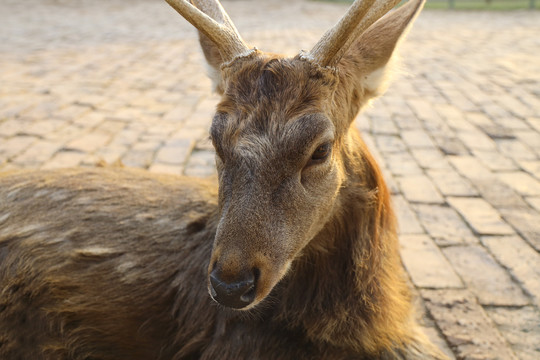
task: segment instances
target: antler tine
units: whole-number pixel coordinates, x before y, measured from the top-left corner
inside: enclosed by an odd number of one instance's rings
[[[207,37],[217,46],[224,62],[230,61],[239,56],[247,54],[252,51],[243,40],[227,14],[221,5],[218,0],[202,1],[194,1],[197,7],[185,0],[166,0],[168,4],[172,7],[182,16]]]
[[[308,55],[317,63],[322,66],[334,66],[341,58],[356,38],[357,38],[375,22],[401,1],[399,0],[356,0],[351,6],[347,12],[336,25],[326,32],[313,48]]]

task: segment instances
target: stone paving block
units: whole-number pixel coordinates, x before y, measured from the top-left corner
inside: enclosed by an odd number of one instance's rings
[[[538,251],[540,251],[540,213],[530,208],[524,207],[522,208],[501,208],[500,211],[505,220],[509,222],[523,237],[530,244]]]
[[[473,150],[473,155],[482,162],[482,164],[491,170],[496,172],[499,171],[510,171],[518,169],[514,161],[506,157],[495,151]]]
[[[519,139],[523,144],[527,145],[527,146],[538,154],[538,150],[540,150],[540,133],[530,130],[532,129],[528,129],[526,130],[522,130],[516,131],[514,132],[517,139]]]
[[[194,105],[189,106],[183,105],[179,106],[177,106],[171,110],[166,113],[162,118],[166,121],[170,121],[181,122],[187,118],[192,114]]]
[[[472,150],[495,151],[496,145],[493,140],[482,132],[476,129],[468,131],[458,131],[457,136],[460,140],[468,149]]]
[[[531,109],[518,99],[513,96],[509,94],[505,94],[501,95],[492,97],[496,102],[510,113],[518,117],[524,117],[531,116],[535,114]]]
[[[161,126],[151,126],[147,127],[147,129],[145,133],[146,136],[151,135],[149,136],[157,135],[157,137],[161,137],[163,139],[167,139],[174,131],[178,129],[178,124],[170,123],[171,124],[166,123],[164,124],[159,125]]]
[[[416,116],[409,110],[412,113],[408,114],[397,114],[393,116],[393,119],[398,128],[402,130],[409,129],[417,129],[422,128],[422,124]]]
[[[405,176],[416,175],[421,175],[422,171],[412,156],[406,152],[401,153],[393,153],[389,154],[385,157],[386,159],[387,165],[392,175],[397,176],[401,175]]]
[[[111,105],[111,113],[105,116],[105,120],[121,122],[125,122],[136,121],[141,117],[143,112],[141,109],[132,107],[120,107],[119,105],[124,103],[115,103]],[[101,109],[108,109],[108,107],[102,105]]]
[[[71,141],[64,146],[64,149],[68,151],[76,151],[86,153],[91,153],[104,146],[109,142],[111,138],[111,134],[100,131],[96,131],[83,135]]]
[[[540,195],[540,181],[534,178],[528,174],[523,172],[519,172],[510,172],[498,173],[497,177],[520,194],[524,196],[531,196]]]
[[[459,108],[466,111],[478,111],[479,109],[477,106],[459,91],[444,91],[444,94],[446,98],[447,98],[449,103],[453,104]]]
[[[94,154],[104,162],[108,164],[112,164],[120,161],[128,151],[128,146],[114,144],[110,144],[105,147],[98,149]]]
[[[473,124],[474,124],[485,131],[485,127],[492,126],[493,126],[493,121],[485,114],[481,112],[467,112],[465,115],[466,120]]]
[[[205,177],[218,175],[215,166],[215,152],[206,150],[195,149],[189,158],[185,167],[184,174],[190,176]]]
[[[491,179],[493,176],[492,172],[486,167],[480,163],[477,159],[471,156],[449,156],[448,158],[451,163],[461,175],[474,182],[479,179]]]
[[[410,151],[414,158],[423,169],[451,169],[450,165],[443,155],[441,151],[437,149],[413,148]]]
[[[497,261],[505,267],[520,284],[527,293],[532,296],[535,304],[540,307],[540,254],[536,251],[519,236],[503,237],[482,237],[481,242],[493,255]]]
[[[44,169],[65,168],[74,167],[78,166],[84,160],[87,155],[82,153],[69,151],[60,151],[55,154],[52,158],[43,164],[41,168]]]
[[[116,164],[106,163],[100,156],[93,154],[85,154],[87,155],[83,158],[79,164],[79,166],[84,167],[92,167],[111,166],[115,166],[121,164],[121,162],[120,162]]]
[[[35,121],[30,124],[27,124],[24,128],[20,133],[30,136],[35,136],[41,138],[47,138],[49,135],[65,125],[65,122],[61,120],[51,119],[47,119],[45,120],[41,120]]]
[[[523,169],[533,176],[538,180],[540,180],[540,160],[535,160],[537,161],[520,161],[519,164],[521,167]]]
[[[485,133],[489,137],[494,140],[498,140],[502,139],[511,140],[515,139],[515,134],[514,136],[513,130],[497,124],[492,123],[492,124],[480,126],[480,127]]]
[[[174,143],[170,143],[160,148],[157,152],[155,161],[158,163],[163,163],[173,165],[181,165],[185,164],[186,160],[192,149],[194,144],[194,140],[184,139],[177,139]]]
[[[449,120],[446,120],[448,124],[452,129],[456,131],[456,135],[460,136],[464,135],[468,137],[474,136],[478,132],[478,128],[473,123],[466,119],[462,113],[460,117],[453,118]],[[468,143],[467,140],[463,142]],[[484,141],[486,140],[481,140]]]
[[[474,185],[483,198],[493,206],[496,208],[518,208],[527,207],[526,203],[520,195],[506,184],[495,179],[489,179],[487,180],[478,180],[474,181]]]
[[[448,123],[455,128],[457,127],[451,125],[457,120],[465,120],[465,113],[458,107],[453,104],[444,103],[446,104],[435,104],[434,107],[438,114]],[[458,123],[461,124],[461,121]]]
[[[0,159],[8,160],[20,153],[26,151],[32,144],[38,140],[36,137],[20,135],[10,137],[0,142]]]
[[[85,95],[78,99],[75,103],[75,105],[79,105],[81,106],[93,108],[97,108],[108,100],[108,98],[102,95],[92,94],[85,94]]]
[[[93,128],[97,126],[105,120],[106,116],[106,114],[101,112],[95,111],[91,111],[93,112],[86,113],[80,117],[74,119],[71,123],[80,127],[89,128]]]
[[[539,310],[533,307],[511,308],[488,307],[485,310],[488,315],[495,323],[500,332],[511,346],[517,356],[521,360],[536,360],[540,359],[540,315]]]
[[[409,148],[413,149],[414,148],[424,148],[435,149],[435,145],[429,136],[425,131],[420,129],[414,130],[405,130],[400,133],[402,140],[407,144]]]
[[[507,110],[495,103],[491,101],[490,102],[483,104],[482,104],[481,108],[484,113],[485,113],[491,118],[499,119],[506,118],[510,117],[511,115]]]
[[[72,120],[76,118],[80,117],[91,110],[91,108],[86,106],[80,106],[76,105],[72,104],[74,105],[69,105],[60,109],[59,110],[54,112],[53,117],[55,118],[68,120]]]
[[[540,132],[540,116],[536,116],[538,117],[528,117],[526,120],[529,125],[535,129],[535,130]]]
[[[476,295],[479,301],[483,305],[510,306],[521,306],[529,304],[529,300],[524,294],[521,288],[513,281],[505,270],[479,245],[472,244],[465,246],[453,246],[442,249],[454,269],[468,286],[469,290]]]
[[[476,233],[487,235],[509,235],[514,234],[513,229],[506,223],[502,220],[498,212],[484,200],[480,198],[468,198],[448,197],[447,202],[460,213]]]
[[[174,165],[163,164],[157,163],[155,163],[150,166],[148,170],[151,172],[167,174],[178,175],[182,175],[184,170],[184,166]]]
[[[181,141],[190,140],[194,140],[198,141],[197,145],[199,145],[201,139],[209,139],[209,129],[202,127],[188,128],[190,127],[182,127],[171,134],[168,141],[175,141],[177,138]],[[213,146],[212,146],[210,141],[208,141],[209,149],[213,150]]]
[[[483,309],[476,301],[473,295],[466,290],[452,289],[445,289],[441,290],[421,290],[421,294],[430,313],[433,317],[458,359],[479,360],[518,360],[515,355]]]
[[[3,137],[10,137],[15,135],[24,130],[28,125],[26,122],[22,121],[19,119],[9,119],[4,121],[0,121],[0,136]]]
[[[76,138],[81,136],[88,131],[85,127],[78,126],[70,123],[66,121],[65,126],[63,126],[58,129],[53,133],[48,135],[47,138],[50,140],[58,142],[63,144],[68,142]]]
[[[527,197],[525,200],[530,206],[538,212],[540,212],[540,197]]]
[[[433,344],[447,356],[449,360],[455,360],[456,358],[446,342],[434,325],[429,327],[423,327],[421,328],[423,332]]]
[[[530,130],[528,123],[524,120],[517,118],[514,116],[506,116],[499,118],[495,119],[495,123],[499,125],[512,130],[512,132],[515,131],[525,131]]]
[[[147,168],[153,163],[155,154],[155,150],[149,149],[145,149],[137,150],[131,149],[126,153],[122,156],[121,161],[125,166],[132,167],[143,168]]]
[[[33,99],[28,99],[31,105],[26,109],[18,114],[18,119],[27,119],[31,121],[36,120],[46,120],[51,118],[54,113],[60,109],[63,105],[58,100],[54,99],[50,96],[42,96]],[[30,96],[27,92],[26,95],[30,98]]]
[[[448,261],[443,255],[440,250],[428,236],[419,234],[420,235],[401,235],[399,239],[402,259],[405,266],[413,282],[417,287],[424,288],[456,288],[463,287],[461,280],[454,271]]]
[[[432,103],[424,99],[420,98],[407,98],[407,103],[417,117],[418,118],[423,121],[429,122],[440,117],[438,113],[435,109]]]
[[[400,134],[398,129],[392,120],[390,115],[384,116],[379,116],[371,114],[370,116],[371,122],[370,120],[371,130],[374,134],[396,135]],[[375,107],[370,109],[372,114]]]
[[[403,142],[400,137],[396,136],[388,135],[375,135],[374,138],[376,142],[378,148],[381,152],[386,153],[399,152],[403,152],[407,150],[406,146]]]
[[[500,152],[504,155],[518,162],[521,160],[526,160],[530,161],[533,160],[537,160],[536,154],[527,146],[522,143],[516,139],[499,139],[495,141]]]
[[[428,176],[433,182],[442,195],[447,196],[474,196],[478,195],[478,191],[472,186],[470,181],[463,178],[455,171],[451,169],[446,170],[428,170],[427,173]]]
[[[424,234],[425,232],[418,220],[415,214],[412,210],[408,202],[404,199],[402,195],[397,195],[397,194],[392,197],[392,201],[394,208],[398,221],[399,234]]]
[[[31,167],[38,167],[53,156],[55,152],[61,148],[61,145],[56,142],[54,142],[47,140],[39,140],[32,144],[27,150],[23,152],[19,155],[13,158],[13,162],[17,164],[26,166]]]
[[[122,156],[121,161],[124,165],[133,167],[144,168],[148,168],[155,160],[156,153],[159,148],[161,144],[159,141],[139,141]]]
[[[125,128],[126,127],[126,123],[122,121],[113,120],[109,119],[105,119],[104,121],[100,122],[98,126],[96,127],[94,131],[100,133],[104,133],[108,134],[113,135],[119,132]],[[141,121],[140,117],[139,119],[134,120],[137,121]]]
[[[416,213],[421,224],[426,230],[429,235],[434,239],[437,245],[442,246],[454,245],[468,243],[477,243],[476,238],[467,225],[456,212],[455,210],[449,207],[439,205],[419,204],[414,204],[413,208]]]
[[[16,103],[14,104],[9,104],[5,106],[0,107],[0,119],[11,119],[17,117],[31,106],[27,103]]]
[[[433,139],[440,149],[445,155],[453,155],[455,156],[460,155],[465,156],[463,155],[468,155],[469,151],[468,150],[461,140],[453,136],[449,136],[444,132],[442,133],[432,133]]]
[[[444,203],[444,199],[428,177],[421,175],[413,175],[411,176],[407,176],[397,179],[400,188],[405,198],[410,202],[429,203],[437,203],[441,204]]]
[[[109,144],[128,146],[130,146],[137,142],[141,135],[142,131],[134,128],[127,127],[115,134],[112,138]]]

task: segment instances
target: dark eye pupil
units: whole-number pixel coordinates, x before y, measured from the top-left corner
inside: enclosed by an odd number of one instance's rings
[[[315,150],[315,151],[312,156],[312,160],[319,160],[323,159],[328,156],[330,150],[330,146],[329,144],[325,144],[320,146]]]

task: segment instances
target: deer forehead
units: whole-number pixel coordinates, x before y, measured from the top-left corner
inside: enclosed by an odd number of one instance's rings
[[[230,116],[226,114],[218,114],[214,119],[211,129],[211,137],[216,150],[220,156],[227,159],[246,160],[253,164],[265,165],[269,162],[278,161],[294,165],[303,161],[306,156],[310,155],[313,150],[324,143],[333,142],[335,137],[335,126],[325,114],[318,112],[302,114],[292,118],[280,113],[274,113],[249,115],[245,118]]]
[[[294,58],[285,58],[261,53],[257,53],[251,57],[237,60],[224,68],[223,72],[228,79],[226,88],[218,107],[211,129],[211,136],[218,151],[234,148],[246,154],[267,155],[276,150],[298,150],[298,146],[310,145],[315,138],[325,132],[333,133],[334,127],[327,114],[327,109],[330,104],[336,81],[335,74],[331,71],[322,68],[298,57]]]
[[[239,59],[223,69],[223,73],[227,84],[220,108],[233,108],[245,112],[252,112],[256,110],[269,112],[274,111],[286,112],[290,116],[303,111],[311,106],[321,106],[327,102],[337,80],[336,74],[330,69],[323,68],[299,57],[287,58],[261,53],[257,53],[251,57]]]

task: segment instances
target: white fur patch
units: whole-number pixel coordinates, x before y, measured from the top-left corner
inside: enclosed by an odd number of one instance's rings
[[[78,249],[76,251],[77,255],[79,255],[85,257],[102,257],[111,255],[117,253],[117,252],[112,249],[104,247],[96,246],[92,246],[94,247],[89,247]]]
[[[220,85],[221,77],[220,70],[216,69],[207,63],[205,61],[205,65],[207,72],[208,76],[212,82],[212,87],[213,92],[217,92],[218,89]]]
[[[364,78],[364,88],[371,92],[376,96],[382,95],[388,88],[393,78],[403,73],[402,65],[398,51],[394,51],[393,55],[386,64],[372,72]]]
[[[371,92],[377,94],[383,93],[387,86],[387,65],[386,65],[372,72],[364,78],[364,87]]]

